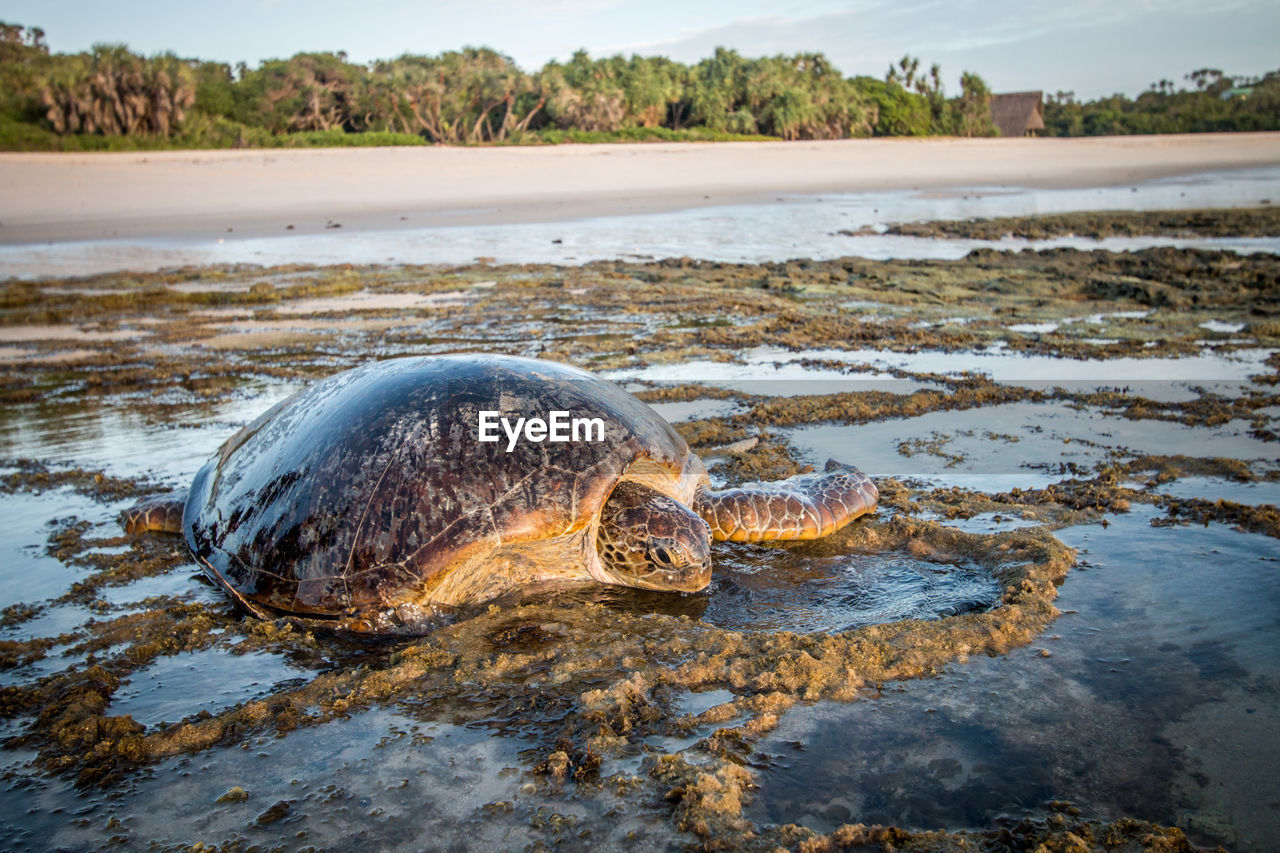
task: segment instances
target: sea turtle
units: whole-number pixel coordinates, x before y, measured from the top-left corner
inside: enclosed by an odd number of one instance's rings
[[[127,531],[162,530],[180,533],[203,570],[252,614],[327,619],[352,630],[403,631],[434,617],[435,606],[477,603],[542,581],[590,581],[659,590],[698,591],[711,579],[710,540],[756,541],[818,538],[873,510],[879,494],[868,476],[831,460],[825,472],[723,490],[712,490],[704,465],[663,417],[617,385],[578,369],[546,361],[491,354],[394,358],[336,374],[281,402],[230,438],[196,475],[189,492],[142,500],[122,516]]]

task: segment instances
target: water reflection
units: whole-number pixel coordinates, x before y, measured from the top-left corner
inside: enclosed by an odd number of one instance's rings
[[[1181,454],[1191,457],[1210,455],[1252,461],[1262,468],[1275,463],[1274,444],[1252,436],[1249,423],[1235,420],[1215,427],[1191,427],[1173,421],[1135,420],[1109,416],[1095,407],[1070,408],[1056,403],[1012,403],[967,410],[934,412],[913,418],[891,419],[856,425],[819,424],[786,430],[787,438],[809,464],[819,465],[829,458],[853,460],[871,476],[911,477],[993,493],[1018,488],[1039,488],[1079,474],[1090,475],[1096,467],[1118,456]]]
[[[150,727],[162,722],[176,722],[202,711],[216,713],[221,709],[269,692],[283,682],[315,673],[289,665],[282,656],[260,652],[237,655],[223,649],[213,648],[158,658],[154,663],[132,674],[112,695],[109,713],[127,714],[140,724]]]
[[[585,842],[582,833],[602,847],[668,848],[677,841],[674,829],[647,809],[605,789],[594,799],[549,798],[534,788],[519,756],[520,744],[476,729],[416,718],[411,712],[369,711],[313,729],[299,729],[285,738],[262,738],[249,749],[225,749],[194,757],[169,760],[124,789],[77,791],[72,780],[42,779],[7,788],[0,814],[0,834],[9,850],[121,848],[188,848],[196,839],[232,839],[230,846],[313,849],[533,849]]]
[[[717,563],[711,602],[703,618],[720,627],[743,630],[782,630],[802,633],[837,632],[867,625],[911,619],[933,619],[960,613],[986,610],[998,600],[1001,590],[989,571],[973,564],[941,564],[918,559],[905,554],[849,555],[825,558],[797,558],[778,548],[739,546],[728,551]]]
[[[979,351],[915,350],[907,353],[880,349],[842,350],[829,348],[794,351],[762,346],[743,352],[735,362],[699,360],[650,365],[611,373],[609,378],[664,383],[699,383],[768,396],[789,396],[860,391],[880,391],[905,395],[917,390],[943,388],[938,383],[900,376],[901,372],[959,377],[968,374],[984,375],[993,381],[1052,392],[1055,387],[1082,393],[1123,386],[1127,393],[1162,401],[1197,399],[1203,391],[1231,395],[1251,389],[1250,377],[1272,372],[1267,362],[1274,350],[1250,349],[1226,353],[1205,350],[1193,356],[1140,358],[1130,357],[1102,359],[1066,358],[1012,351],[999,343]],[[813,366],[812,362],[839,362],[839,366]]]
[[[295,391],[298,386],[279,382],[253,382],[230,397],[213,402],[191,399],[158,404],[150,397],[143,403],[118,396],[99,401],[59,400],[9,406],[0,411],[0,458],[31,458],[90,466],[120,477],[137,477],[146,472],[184,487],[198,469],[232,433]]]
[[[559,606],[572,606],[572,601],[595,602],[629,613],[660,613],[666,616],[695,618],[729,630],[775,630],[803,633],[839,632],[867,625],[911,619],[935,619],[960,613],[986,610],[998,602],[1001,590],[989,571],[973,563],[946,564],[919,559],[900,553],[822,557],[805,556],[783,547],[715,543],[713,580],[707,590],[693,594],[677,594],[595,585],[552,592],[523,601],[553,601]],[[529,629],[523,646],[547,639],[544,633]]]
[[[767,767],[751,816],[760,821],[793,820],[826,832],[849,819],[924,828],[982,827],[1042,811],[1048,799],[1067,799],[1090,815],[1135,817],[1182,827],[1201,843],[1222,843],[1235,851],[1270,851],[1280,839],[1280,815],[1274,807],[1273,771],[1280,759],[1280,592],[1272,540],[1219,527],[1174,529],[1150,527],[1151,511],[1135,510],[1104,529],[1095,526],[1066,529],[1056,535],[1080,549],[1087,564],[1070,573],[1057,603],[1068,612],[1036,646],[997,658],[974,660],[935,679],[894,685],[882,695],[851,705],[823,705],[797,710],[761,746],[760,762]]]

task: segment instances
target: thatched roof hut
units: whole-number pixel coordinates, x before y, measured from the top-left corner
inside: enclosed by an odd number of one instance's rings
[[[993,122],[1004,137],[1034,136],[1045,127],[1043,117],[1043,95],[1042,90],[991,95],[990,111]]]

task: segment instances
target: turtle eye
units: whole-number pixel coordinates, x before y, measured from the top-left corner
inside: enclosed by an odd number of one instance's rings
[[[676,562],[668,549],[661,545],[653,545],[649,550],[649,556],[652,562],[668,568],[676,568]]]

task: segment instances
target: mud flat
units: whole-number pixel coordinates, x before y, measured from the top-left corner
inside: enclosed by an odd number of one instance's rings
[[[756,265],[683,260],[550,265],[205,267],[0,284],[0,505],[9,521],[0,532],[0,761],[4,768],[0,834],[5,849],[304,845],[323,847],[482,844],[490,847],[949,850],[1272,849],[1280,838],[1270,781],[1280,730],[1280,632],[1276,629],[1280,400],[1280,260],[1273,254],[1155,248],[1133,253],[981,251],[955,261],[828,260]],[[184,484],[228,435],[298,387],[369,359],[462,350],[557,358],[615,378],[668,416],[723,483],[776,478],[840,457],[873,472],[883,496],[877,515],[816,544],[720,548],[709,594],[678,596],[601,588],[563,589],[498,601],[426,637],[371,643],[297,624],[247,619],[206,582],[174,539],[122,537],[115,515],[137,495]]]

